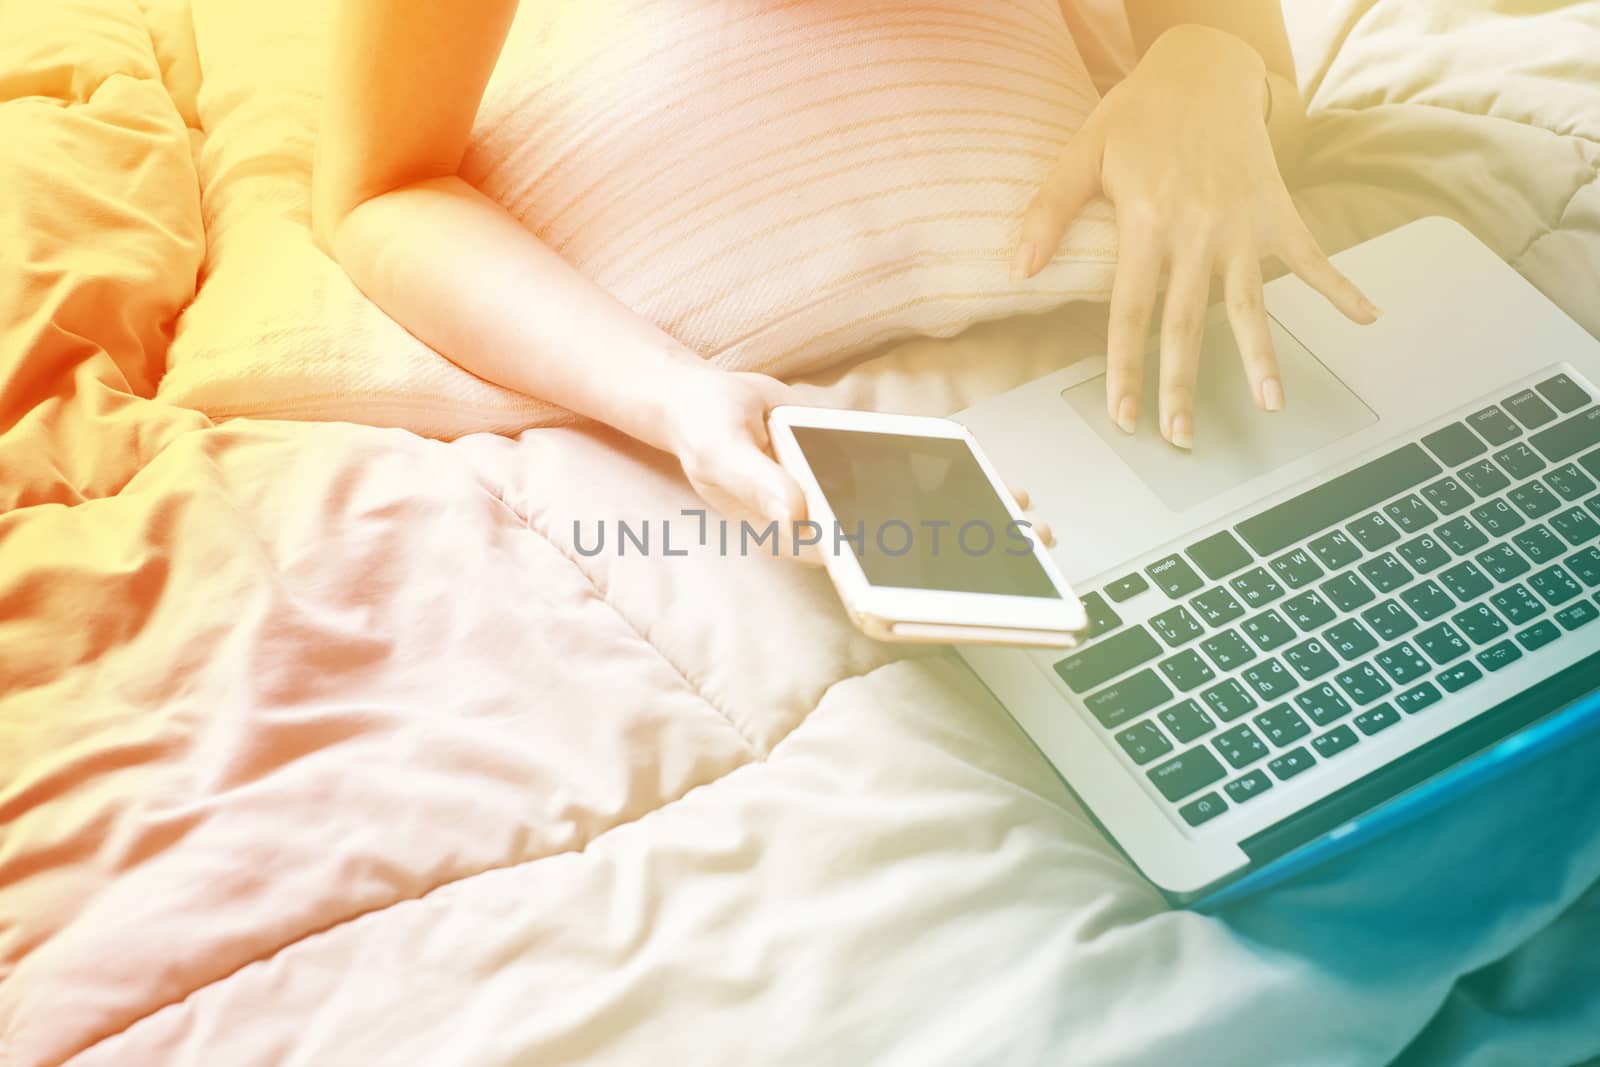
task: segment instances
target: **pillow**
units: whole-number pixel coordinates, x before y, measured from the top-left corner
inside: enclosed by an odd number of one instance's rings
[[[1109,292],[1116,237],[1103,201],[1075,226],[1055,263],[1025,285],[1012,286],[1008,271],[1021,212],[1097,98],[1055,0],[832,2],[606,0],[582,4],[523,4],[486,93],[462,173],[581,270],[684,343],[727,367],[801,376],[908,334],[951,335],[979,320],[1043,310],[1074,298],[1102,298]],[[309,181],[329,6],[325,0],[281,0],[269,5],[193,0],[196,41],[205,78],[197,105],[206,135],[199,162],[211,246],[201,292],[179,323],[161,396],[222,418],[239,415],[339,419],[393,425],[440,437],[563,421],[557,408],[479,380],[420,343],[364,298],[309,238]]]

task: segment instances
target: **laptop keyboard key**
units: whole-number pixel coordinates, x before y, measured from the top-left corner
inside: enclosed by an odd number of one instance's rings
[[[1272,787],[1271,779],[1263,771],[1255,770],[1227,784],[1224,790],[1236,805],[1244,803],[1262,794]]]
[[[1323,583],[1320,588],[1323,595],[1341,611],[1351,612],[1373,601],[1376,597],[1374,591],[1356,573],[1348,572],[1336,576]]]
[[[1361,550],[1349,536],[1338,530],[1310,541],[1309,547],[1328,571],[1336,571],[1360,558]]]
[[[1392,704],[1383,703],[1358,715],[1353,721],[1358,730],[1364,735],[1372,736],[1401,721],[1401,717]]]
[[[1162,724],[1180,744],[1188,744],[1206,735],[1216,728],[1215,720],[1195,701],[1190,698],[1160,712],[1159,717]]]
[[[1314,766],[1315,762],[1309,751],[1303,747],[1297,747],[1281,755],[1269,762],[1268,768],[1279,781],[1286,781]]]
[[[1150,625],[1170,647],[1177,648],[1202,635],[1203,629],[1186,608],[1179,606],[1154,616],[1150,621]]]
[[[1554,469],[1545,476],[1545,481],[1563,500],[1570,501],[1578,500],[1587,495],[1595,489],[1596,483],[1574,464],[1568,463]]]
[[[1506,639],[1479,652],[1476,657],[1477,662],[1488,671],[1495,672],[1520,659],[1523,653],[1516,643]]]
[[[1231,722],[1258,707],[1256,700],[1235,679],[1229,679],[1204,691],[1202,697],[1215,716],[1223,722]]]
[[[1115,602],[1124,602],[1145,591],[1149,588],[1149,584],[1143,575],[1136,573],[1126,575],[1108,584],[1105,589],[1108,596]]]
[[[1512,626],[1523,626],[1542,615],[1546,607],[1521,583],[1517,583],[1493,595],[1490,602],[1509,622]]]
[[[1085,706],[1106,729],[1113,729],[1173,699],[1172,691],[1153,670],[1145,669],[1085,698]]]
[[[1495,611],[1486,604],[1480,603],[1471,606],[1459,612],[1452,617],[1452,623],[1475,644],[1485,644],[1503,635],[1507,629],[1506,624]]]
[[[1208,638],[1202,642],[1200,647],[1220,670],[1228,671],[1247,663],[1256,658],[1256,652],[1233,630],[1228,630]]]
[[[1471,514],[1490,536],[1499,537],[1514,531],[1525,524],[1525,520],[1503,500],[1495,499],[1473,509]]]
[[[1387,552],[1361,563],[1358,568],[1363,575],[1379,593],[1388,593],[1409,583],[1413,576],[1393,553]]]
[[[1442,693],[1430,682],[1424,682],[1397,695],[1394,702],[1405,714],[1415,714],[1439,702],[1442,698]]]
[[[1210,666],[1193,650],[1185,650],[1160,662],[1159,667],[1171,684],[1181,692],[1190,690],[1215,679],[1216,675]]]
[[[1254,721],[1259,731],[1277,747],[1283,748],[1305,737],[1311,732],[1311,728],[1302,716],[1285,702],[1274,706],[1255,717]]]
[[[1421,438],[1422,444],[1447,467],[1456,467],[1486,451],[1488,446],[1463,423],[1454,423]]]
[[[1547,619],[1517,633],[1516,640],[1529,652],[1537,651],[1562,636],[1562,630],[1555,624]]]
[[[1203,583],[1201,579],[1183,558],[1177,555],[1170,555],[1146,568],[1146,573],[1156,586],[1161,589],[1174,600],[1181,599],[1201,588]]]
[[[1314,723],[1320,727],[1328,726],[1349,714],[1353,709],[1343,696],[1331,684],[1323,683],[1295,697],[1295,705]]]
[[[1325,573],[1309,550],[1304,548],[1294,550],[1273,560],[1271,564],[1273,570],[1281,581],[1292,589],[1298,589],[1322,577]]]
[[[1512,489],[1508,495],[1510,502],[1525,516],[1530,520],[1539,520],[1562,506],[1562,500],[1539,482],[1530,482]]]
[[[1285,650],[1283,657],[1304,681],[1310,682],[1333,670],[1338,666],[1338,662],[1322,641],[1314,638],[1302,642]]]
[[[1241,625],[1246,634],[1262,652],[1271,652],[1295,639],[1296,633],[1275,610],[1268,610],[1247,620]]]
[[[1565,414],[1573,412],[1589,403],[1590,398],[1586,391],[1563,372],[1539,384],[1536,389],[1543,397],[1561,412]]]
[[[1165,799],[1170,802],[1177,802],[1226,777],[1226,770],[1214,754],[1204,747],[1187,750],[1175,758],[1158,765],[1147,772],[1150,779]]]
[[[1259,608],[1283,596],[1283,589],[1262,567],[1255,567],[1233,578],[1230,584],[1233,590],[1248,608]]]
[[[1436,532],[1440,540],[1452,551],[1459,555],[1464,555],[1479,549],[1488,543],[1489,539],[1468,517],[1462,516],[1442,524]]]
[[[1410,642],[1402,642],[1378,654],[1375,659],[1376,664],[1399,686],[1405,686],[1427,675],[1432,669],[1430,665]]]
[[[1329,629],[1324,635],[1327,644],[1347,662],[1360,658],[1378,646],[1378,641],[1358,619],[1349,619]]]
[[[1463,602],[1471,601],[1493,589],[1493,584],[1485,574],[1472,562],[1463,561],[1437,574],[1438,581],[1458,599]]]
[[[1396,601],[1390,600],[1370,608],[1361,615],[1362,620],[1382,642],[1392,641],[1414,630],[1418,625],[1417,620]]]
[[[1346,724],[1336,728],[1313,739],[1312,745],[1318,755],[1325,760],[1353,746],[1359,741],[1359,736]]]
[[[1288,694],[1298,687],[1299,683],[1278,660],[1272,659],[1249,667],[1242,674],[1243,679],[1255,692],[1262,701],[1272,701]]]
[[[1454,477],[1447,477],[1439,481],[1431,484],[1422,490],[1422,494],[1442,515],[1450,515],[1474,503],[1474,498]]]
[[[1191,827],[1198,827],[1222,814],[1226,809],[1226,804],[1217,793],[1211,792],[1180,808],[1180,814]]]
[[[1075,693],[1082,694],[1157,657],[1163,649],[1141,625],[1101,640],[1055,664],[1056,671]]]
[[[1385,507],[1385,512],[1402,533],[1415,533],[1433,524],[1439,517],[1415,494],[1409,494]]]
[[[1244,608],[1226,588],[1215,587],[1196,595],[1190,602],[1190,606],[1205,623],[1213,627],[1219,627],[1240,618],[1245,612]]]
[[[1371,664],[1362,663],[1339,674],[1336,678],[1338,684],[1357,706],[1365,706],[1389,694],[1392,690],[1392,686]]]
[[[1600,524],[1585,511],[1579,508],[1571,508],[1550,518],[1549,526],[1574,547],[1580,547],[1600,536]]]
[[[1552,463],[1562,462],[1600,443],[1600,406],[1588,408],[1531,436],[1529,443]]]
[[[1211,581],[1219,581],[1253,562],[1253,558],[1230,531],[1223,530],[1190,546],[1186,552],[1190,559]]]
[[[1561,565],[1553,565],[1531,575],[1528,579],[1528,583],[1538,595],[1553,607],[1559,606],[1582,594],[1583,589]]]
[[[1401,592],[1400,598],[1421,621],[1428,622],[1438,618],[1454,609],[1455,605],[1447,593],[1431,578]]]
[[[1531,562],[1536,565],[1558,558],[1567,551],[1567,546],[1544,526],[1536,526],[1516,534],[1513,540]]]
[[[1449,563],[1451,559],[1450,553],[1432,535],[1424,534],[1397,546],[1396,551],[1418,574],[1427,574]]]
[[[1517,421],[1530,430],[1538,428],[1556,420],[1557,414],[1554,409],[1532,390],[1524,390],[1504,401],[1503,406]]]
[[[1099,637],[1120,627],[1123,621],[1099,593],[1090,593],[1080,598],[1090,624],[1089,635],[1091,639]]]
[[[1314,592],[1308,592],[1288,599],[1281,606],[1282,612],[1303,631],[1311,632],[1333,621],[1336,616],[1334,610]]]
[[[1558,612],[1555,616],[1556,621],[1567,631],[1573,631],[1593,621],[1596,617],[1600,617],[1600,609],[1586,601],[1580,601]]]
[[[1524,442],[1518,442],[1494,454],[1494,460],[1515,479],[1520,481],[1536,474],[1546,466],[1545,461]]]
[[[1349,526],[1350,534],[1368,551],[1377,551],[1399,539],[1401,532],[1380,513],[1371,513],[1355,520]]]
[[[1499,446],[1519,436],[1522,432],[1520,427],[1498,407],[1491,407],[1475,413],[1466,420],[1470,426],[1492,446]]]
[[[1600,547],[1590,546],[1567,558],[1564,565],[1586,586],[1592,588],[1600,586]]]
[[[1117,734],[1115,739],[1125,752],[1136,764],[1143,765],[1172,751],[1172,745],[1153,721],[1145,720]]]
[[[1447,623],[1439,623],[1420,632],[1412,640],[1435,664],[1443,666],[1452,662],[1467,654],[1470,647],[1457,631]]]
[[[1508,486],[1510,482],[1506,475],[1488,459],[1484,459],[1463,468],[1458,473],[1459,479],[1481,498],[1493,496]]]
[[[1464,662],[1441,671],[1438,677],[1439,684],[1449,693],[1456,693],[1479,680],[1483,677],[1483,672],[1474,663]]]
[[[1220,755],[1235,769],[1244,769],[1269,753],[1266,745],[1248,724],[1240,724],[1218,735],[1212,742]]]
[[[1510,544],[1497,544],[1477,555],[1476,560],[1496,582],[1503,583],[1513,580],[1528,572],[1532,567]]]

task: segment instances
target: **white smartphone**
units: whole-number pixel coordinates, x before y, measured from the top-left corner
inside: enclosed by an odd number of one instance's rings
[[[868,635],[884,641],[986,644],[1072,648],[1089,627],[1088,617],[1004,483],[965,427],[948,419],[786,406],[773,409],[768,424],[776,458],[798,480],[806,499],[810,524],[803,532],[823,555],[827,570],[852,620]]]

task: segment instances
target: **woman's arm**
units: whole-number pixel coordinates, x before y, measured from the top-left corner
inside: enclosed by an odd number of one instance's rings
[[[1286,404],[1263,304],[1261,258],[1278,258],[1355,322],[1374,322],[1379,310],[1330,263],[1296,211],[1274,151],[1290,141],[1303,115],[1281,10],[1275,0],[1127,0],[1129,19],[1143,55],[1136,69],[1106,96],[1067,147],[1055,171],[1025,215],[1015,271],[1029,277],[1051,260],[1066,228],[1092,197],[1103,192],[1115,205],[1122,240],[1110,311],[1107,365],[1107,413],[1125,431],[1134,433],[1140,414],[1146,347],[1164,272],[1168,277],[1160,314],[1159,422],[1163,437],[1180,448],[1192,447],[1198,361],[1212,278],[1221,276],[1229,317],[1258,407],[1275,412]]]
[[[766,455],[765,414],[784,397],[782,384],[766,377],[718,371],[582,275],[500,207],[457,175],[481,98],[517,7],[517,0],[338,0],[334,50],[314,173],[313,224],[318,241],[373,301],[419,338],[476,375],[604,422],[633,437],[678,455],[697,490],[725,514],[803,517],[803,497],[791,478]]]

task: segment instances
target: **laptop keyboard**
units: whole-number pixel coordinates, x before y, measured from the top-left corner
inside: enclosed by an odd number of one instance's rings
[[[1600,618],[1600,410],[1584,388],[1563,373],[1503,398],[1387,454],[1235,524],[1083,597],[1092,621],[1091,641],[1055,665],[1058,673],[1127,757],[1190,826],[1199,826],[1328,760]],[[1114,607],[1155,587],[1172,602],[1143,623],[1125,624]]]

